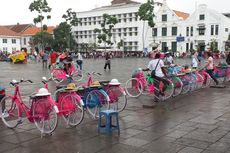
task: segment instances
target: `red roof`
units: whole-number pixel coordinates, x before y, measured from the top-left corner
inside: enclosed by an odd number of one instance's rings
[[[177,16],[183,18],[183,20],[186,20],[189,16],[189,14],[184,12],[173,10]]]
[[[40,27],[30,27],[28,28],[21,34],[26,35],[32,36],[30,35],[35,35],[42,30],[41,29]],[[49,27],[48,27],[46,32],[50,33],[51,34],[52,34],[54,29],[56,28],[52,26],[51,26]]]
[[[3,36],[21,36],[19,34],[15,32],[10,29],[8,29],[8,28],[4,26],[0,26],[0,35]]]
[[[7,27],[14,31],[18,33],[24,32],[27,28],[33,26],[32,24],[17,24],[15,25],[8,25]]]

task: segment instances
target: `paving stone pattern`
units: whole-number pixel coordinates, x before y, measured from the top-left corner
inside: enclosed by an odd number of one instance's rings
[[[74,128],[67,127],[61,117],[59,120],[59,125],[55,132],[52,136],[46,136],[41,139],[41,135],[34,125],[26,121],[14,130],[7,129],[0,120],[0,153],[93,153],[219,153],[230,152],[230,87],[230,82],[225,89],[217,89],[213,88],[203,89],[171,99],[165,102],[154,104],[150,96],[143,96],[137,99],[128,98],[128,104],[126,110],[119,114],[119,119],[121,130],[120,136],[115,132],[111,135],[97,134],[97,121],[92,119],[89,115],[86,114],[82,124]],[[112,61],[112,71],[103,71],[104,60],[84,60],[85,71],[89,71],[96,70],[103,74],[103,79],[108,79],[117,78],[123,83],[130,77],[133,69],[140,66],[143,67],[148,61],[148,59],[116,59]],[[14,65],[7,63],[0,63],[0,85],[8,86],[8,82],[12,79],[18,79],[22,78],[31,79],[36,82],[40,81],[42,76],[49,76],[49,70],[43,70],[40,64],[30,63],[26,65]],[[43,85],[37,84],[35,85],[26,85],[21,88],[26,95]],[[143,104],[154,105],[154,108],[143,108]],[[188,63],[191,61],[177,61],[183,63]],[[12,91],[12,88],[8,88],[8,91]]]

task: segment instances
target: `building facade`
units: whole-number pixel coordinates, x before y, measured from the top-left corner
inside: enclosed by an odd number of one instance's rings
[[[104,13],[111,15],[117,18],[119,22],[115,26],[112,32],[112,41],[114,44],[111,49],[116,50],[139,51],[143,51],[143,49],[150,49],[152,48],[148,45],[152,43],[152,29],[148,26],[147,22],[140,21],[137,15],[138,10],[141,4],[141,3],[136,2],[128,0],[113,0],[111,5],[98,8],[94,9],[90,11],[80,12],[77,13],[77,16],[81,22],[80,24],[72,29],[74,33],[79,51],[83,50],[82,46],[86,43],[90,44],[88,45],[96,44],[98,48],[102,48],[105,46],[102,44],[98,44],[97,34],[93,32],[96,27],[100,29],[100,25],[102,21],[102,17]],[[155,10],[161,7],[162,3],[155,3]],[[123,41],[122,48],[119,49],[118,44],[122,39]]]
[[[201,51],[210,50],[210,49],[214,51],[226,51],[225,45],[229,35],[230,31],[230,18],[226,17],[225,15],[214,10],[208,8],[206,4],[202,4],[197,7],[195,11],[188,19],[184,21],[183,26],[183,35],[185,39],[183,46],[184,50],[188,52],[191,50],[197,50]]]
[[[3,26],[0,26],[0,50],[2,51],[11,53],[13,51],[19,50],[21,49],[20,40],[20,35],[17,33]]]

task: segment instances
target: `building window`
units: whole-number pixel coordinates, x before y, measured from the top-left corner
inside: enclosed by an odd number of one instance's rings
[[[190,51],[193,51],[193,43],[190,43]]]
[[[215,35],[218,35],[219,33],[219,25],[216,25],[215,28]]]
[[[154,28],[153,31],[153,36],[157,36],[157,28]]]
[[[3,51],[6,52],[8,51],[7,47],[3,47]]]
[[[122,20],[125,22],[128,20],[124,19]]]
[[[16,39],[12,39],[12,44],[16,44]]]
[[[186,36],[189,36],[189,27],[187,27],[186,30]]]
[[[198,31],[199,31],[199,35],[205,35],[205,27],[203,26],[199,26]]]
[[[132,18],[130,18],[129,21],[132,22]]]
[[[167,36],[167,28],[162,28],[162,36]]]
[[[177,52],[177,42],[172,42],[171,46],[172,44],[172,52]]]
[[[121,21],[121,19],[118,19],[119,24]]]
[[[167,52],[167,42],[162,42],[162,50],[163,52]]]
[[[129,31],[132,31],[132,27],[131,28],[130,26]]]
[[[193,36],[193,27],[191,27],[190,32],[190,36]]]
[[[139,30],[137,29],[139,28],[135,27],[135,31]]]
[[[129,13],[129,17],[132,17],[132,13]]]
[[[7,39],[2,39],[3,44],[4,43],[7,43]]]
[[[162,15],[162,21],[165,21],[163,22],[167,21],[167,14],[163,14],[165,15]]]
[[[186,43],[186,52],[189,52],[189,43]]]
[[[205,20],[205,16],[206,15],[202,14],[199,16],[199,20]]]
[[[119,33],[118,36],[121,37],[121,33]]]
[[[131,33],[130,31],[129,36],[132,36],[132,32]]]
[[[214,25],[211,25],[211,35],[214,35]]]
[[[12,51],[16,51],[16,48],[14,47],[13,46]]]
[[[172,36],[176,36],[177,34],[177,27],[172,27]]]
[[[23,43],[24,41],[24,45],[26,45],[26,38],[24,38]]]
[[[124,36],[127,36],[127,33],[124,33]]]
[[[228,32],[229,31],[228,28],[225,28],[225,32]]]
[[[123,31],[126,32],[128,30],[125,28],[123,28]]]
[[[126,18],[126,14],[123,14],[123,17]]]
[[[135,36],[139,35],[138,34],[138,32],[135,32]]]

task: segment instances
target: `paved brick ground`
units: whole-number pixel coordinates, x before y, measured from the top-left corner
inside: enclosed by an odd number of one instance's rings
[[[230,89],[228,83],[226,89],[216,89],[212,88],[199,90],[189,94],[180,96],[163,103],[159,103],[153,108],[142,108],[143,104],[153,105],[152,98],[147,96],[143,96],[138,99],[128,98],[128,104],[126,110],[119,114],[120,118],[121,134],[114,133],[111,135],[97,134],[97,121],[90,118],[86,113],[85,118],[82,124],[75,128],[68,128],[60,117],[59,122],[59,126],[53,135],[41,139],[40,134],[34,125],[24,121],[25,122],[13,131],[4,127],[2,121],[0,121],[0,152],[9,153],[93,153],[185,153],[217,153],[230,152]],[[103,71],[103,65],[104,61],[100,60],[89,60],[85,61],[84,65],[87,71],[97,70],[103,74],[105,79],[117,78],[123,82],[129,78],[132,70],[137,67],[144,66],[148,59],[129,59],[127,60],[112,60],[112,71]],[[14,65],[7,63],[0,63],[0,85],[6,85],[13,78],[29,78],[38,82],[43,75],[49,75],[49,71],[42,69],[40,64]],[[27,94],[31,91],[32,86],[27,86],[22,87],[24,93]],[[36,89],[41,85],[37,85],[32,88]],[[189,61],[177,61],[181,63],[185,63]]]

